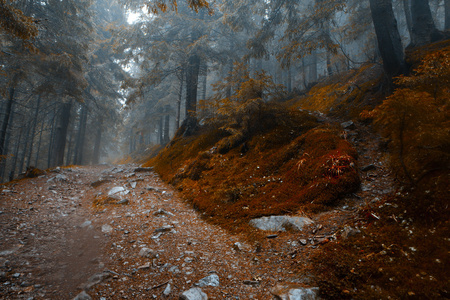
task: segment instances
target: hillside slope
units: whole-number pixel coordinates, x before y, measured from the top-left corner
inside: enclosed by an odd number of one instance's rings
[[[449,41],[445,41],[409,52],[409,61],[413,68],[410,75],[397,79],[395,92],[384,101],[382,73],[374,66],[365,66],[361,69],[319,84],[306,95],[280,104],[262,102],[249,99],[225,120],[203,126],[192,136],[183,136],[182,130],[159,155],[144,164],[154,167],[164,180],[173,184],[188,202],[201,212],[208,221],[234,232],[246,232],[250,239],[262,239],[264,235],[248,226],[248,221],[254,217],[283,214],[308,216],[325,226],[327,233],[323,238],[335,233],[337,240],[328,239],[321,245],[310,252],[314,266],[311,270],[324,298],[436,298],[449,297],[449,275],[445,268],[449,263],[448,217],[449,155],[450,144],[449,103],[450,48]],[[354,232],[350,238],[344,230]]]

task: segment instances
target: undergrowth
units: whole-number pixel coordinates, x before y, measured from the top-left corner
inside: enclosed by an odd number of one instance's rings
[[[450,279],[448,268],[450,264],[449,245],[449,221],[448,188],[450,184],[450,145],[449,100],[450,65],[450,41],[445,41],[417,49],[409,53],[408,60],[414,68],[410,75],[396,78],[397,89],[380,105],[373,110],[364,112],[361,117],[373,120],[376,127],[388,142],[391,166],[402,186],[403,192],[398,192],[387,196],[375,206],[367,205],[361,209],[359,219],[353,224],[361,229],[361,233],[348,239],[325,245],[314,257],[314,271],[323,297],[329,299],[450,299]]]
[[[153,165],[162,178],[177,187],[188,201],[212,222],[220,225],[232,231],[245,230],[250,219],[262,216],[282,214],[296,214],[306,211],[312,212],[324,210],[333,205],[342,195],[355,191],[359,186],[359,179],[355,164],[356,152],[347,141],[340,138],[340,130],[331,126],[320,125],[309,113],[294,110],[280,104],[259,102],[258,108],[247,115],[245,123],[236,122],[236,118],[230,118],[229,124],[207,125],[195,137],[176,137],[169,146],[156,157],[144,165]],[[235,128],[233,132],[227,128]]]

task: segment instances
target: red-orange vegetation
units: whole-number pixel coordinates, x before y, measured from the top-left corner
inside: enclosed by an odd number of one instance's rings
[[[146,165],[153,165],[163,178],[176,186],[187,200],[213,222],[221,225],[233,231],[243,229],[251,218],[268,215],[285,214],[296,214],[300,211],[316,211],[325,209],[343,195],[358,189],[359,179],[355,166],[356,152],[348,142],[339,137],[339,130],[326,126],[320,126],[308,113],[289,109],[280,105],[261,103],[261,107],[256,113],[249,116],[249,125],[243,131],[241,126],[235,126],[236,130],[245,133],[240,141],[235,143],[225,151],[220,151],[223,141],[233,135],[228,131],[209,125],[196,136],[190,137],[178,137],[156,157]]]
[[[448,299],[450,295],[450,283],[448,268],[450,264],[448,233],[450,229],[448,200],[450,181],[450,151],[449,94],[450,66],[450,42],[446,41],[416,49],[409,53],[408,61],[412,63],[414,68],[410,75],[398,78],[396,82],[398,86],[394,93],[375,109],[364,113],[365,117],[372,118],[376,126],[389,143],[389,157],[392,168],[403,185],[402,192],[396,192],[385,196],[382,201],[362,207],[359,218],[351,226],[359,226],[361,233],[349,238],[325,245],[315,255],[313,273],[317,276],[322,298],[330,299]]]
[[[293,100],[294,106],[311,111],[317,111],[331,115],[340,118],[357,118],[363,109],[373,109],[379,102],[381,90],[380,85],[382,78],[382,67],[372,64],[366,64],[360,68],[335,75],[327,78],[322,82],[312,87],[310,91],[304,96]]]
[[[313,273],[317,276],[321,294],[324,299],[444,299],[449,297],[448,266],[450,262],[447,245],[445,240],[448,235],[448,220],[431,226],[425,224],[425,220],[412,217],[411,208],[411,202],[417,202],[416,196],[399,193],[385,198],[383,203],[378,203],[377,207],[366,207],[360,210],[359,225],[362,233],[346,239],[341,239],[337,242],[324,245],[312,258],[314,265]],[[373,217],[373,211],[378,218]]]

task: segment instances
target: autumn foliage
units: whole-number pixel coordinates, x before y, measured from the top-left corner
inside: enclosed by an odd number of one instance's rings
[[[420,48],[409,54],[410,61],[414,60],[414,68],[409,76],[402,76],[396,79],[397,89],[378,106],[373,110],[363,112],[361,117],[373,119],[375,125],[386,139],[390,150],[388,156],[394,171],[401,185],[401,189],[385,196],[380,202],[366,204],[360,210],[352,225],[360,227],[361,233],[345,240],[341,239],[336,243],[327,244],[312,257],[315,267],[313,271],[317,278],[323,299],[443,299],[449,297],[448,246],[446,242],[449,230],[448,188],[450,184],[449,166],[450,162],[449,84],[450,74],[450,48],[447,42]]]
[[[188,137],[178,136],[157,156],[145,165],[153,165],[163,178],[177,187],[188,201],[212,222],[219,224],[233,231],[244,229],[248,230],[248,221],[252,218],[268,215],[285,214],[296,214],[323,210],[333,205],[342,196],[357,189],[359,185],[359,178],[355,163],[357,154],[350,144],[339,136],[340,130],[331,126],[320,125],[313,116],[306,112],[273,102],[266,102],[264,94],[267,87],[274,86],[270,78],[260,73],[255,79],[248,77],[236,86],[233,97],[219,99],[209,104],[214,110],[207,111],[207,106],[203,103],[204,124],[196,136]]]
[[[402,76],[396,79],[399,88],[369,115],[373,117],[376,124],[384,136],[388,139],[391,150],[391,161],[393,166],[400,178],[404,178],[414,185],[422,184],[422,180],[429,181],[432,176],[434,183],[429,187],[434,190],[448,180],[450,165],[450,112],[449,108],[450,92],[449,88],[450,78],[450,45],[437,51],[433,51],[426,54],[422,61],[410,76]]]

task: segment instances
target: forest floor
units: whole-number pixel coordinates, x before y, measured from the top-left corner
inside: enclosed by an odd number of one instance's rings
[[[383,195],[393,190],[393,179],[380,156],[377,138],[362,130],[351,132],[360,155],[359,166],[374,166],[361,173],[362,182],[360,191],[344,199],[331,211],[309,216],[316,223],[300,232],[269,232],[259,240],[250,240],[243,235],[234,235],[207,222],[152,171],[136,169],[137,165],[102,166],[59,168],[39,177],[12,182],[0,189],[0,299],[72,299],[84,290],[94,299],[178,299],[181,293],[198,285],[210,299],[271,299],[285,287],[296,285],[310,286],[314,282],[309,274],[313,266],[309,258],[334,236],[341,235],[345,224],[353,224],[360,206],[378,202]],[[208,276],[213,281],[203,287],[200,280]],[[118,193],[108,196],[115,187]]]

